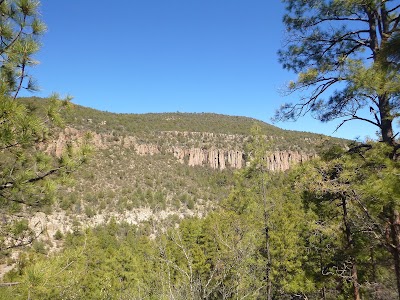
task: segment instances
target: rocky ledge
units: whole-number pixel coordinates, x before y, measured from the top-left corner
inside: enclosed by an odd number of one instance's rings
[[[233,147],[233,149],[211,146],[209,140],[202,148],[202,138],[198,140],[199,147],[187,146],[184,141],[178,142],[172,138],[175,136],[188,136],[188,133],[172,132],[160,133],[160,140],[155,142],[146,141],[146,139],[133,136],[116,136],[112,134],[105,134],[89,133],[92,137],[90,141],[95,148],[100,149],[106,149],[114,146],[118,146],[131,150],[138,155],[145,155],[172,154],[179,162],[188,164],[190,166],[206,166],[214,169],[218,169],[222,170],[226,168],[239,169],[244,167],[248,163],[244,150],[240,148],[240,144]],[[266,155],[268,169],[272,171],[284,171],[290,168],[291,165],[301,163],[316,157],[316,154],[297,151],[286,150],[282,151],[276,151]],[[85,135],[84,132],[71,128],[65,128],[52,143],[46,145],[46,150],[60,156],[67,142],[75,141],[78,145]],[[230,135],[226,135],[228,143],[235,139]],[[221,138],[225,137],[219,134],[218,141],[214,144],[221,144]],[[197,135],[190,133],[191,138]],[[210,137],[212,133],[206,134]],[[188,144],[193,143],[192,139]],[[244,139],[241,135],[240,139]]]

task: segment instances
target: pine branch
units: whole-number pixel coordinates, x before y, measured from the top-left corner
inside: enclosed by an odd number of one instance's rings
[[[23,32],[24,28],[22,25],[21,25],[19,30],[15,37],[11,40],[9,44],[8,44],[3,41],[2,41],[5,46],[0,53],[0,55],[1,55],[7,51],[10,47],[18,41]],[[21,24],[25,24],[27,15],[24,15],[23,22],[21,22]]]
[[[2,282],[4,283],[0,283],[0,287],[8,287],[18,285],[22,283],[20,282],[10,282],[6,283],[8,282]]]
[[[399,7],[400,9],[400,5],[398,5],[393,8],[387,11],[389,13],[390,13],[398,9]]]
[[[65,167],[60,167],[53,169],[45,173],[29,179],[21,183],[24,184],[36,182],[42,180],[47,177],[59,171]],[[15,181],[10,181],[0,185],[0,191],[3,190],[10,188],[13,188],[15,185]]]

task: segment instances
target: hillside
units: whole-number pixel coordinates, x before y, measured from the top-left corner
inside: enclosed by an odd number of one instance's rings
[[[86,107],[74,104],[72,108],[65,116],[66,125],[79,130],[89,130],[101,134],[111,134],[121,136],[127,135],[132,136],[144,137],[148,140],[157,139],[158,132],[195,132],[245,136],[249,135],[252,127],[256,125],[260,127],[262,133],[269,137],[279,138],[279,142],[275,146],[281,149],[291,149],[295,147],[300,149],[314,151],[316,145],[324,136],[317,134],[307,132],[284,130],[277,127],[252,118],[237,116],[231,116],[209,113],[158,113],[136,114],[120,114],[101,111]],[[35,97],[20,99],[37,113],[41,113],[49,100]],[[331,138],[330,139],[339,142],[341,139]]]
[[[287,131],[252,118],[203,113],[118,114],[100,111],[78,105],[74,105],[65,115],[65,126],[47,146],[45,150],[59,156],[68,141],[79,141],[89,131],[91,135],[91,143],[95,151],[88,165],[74,174],[76,184],[60,194],[59,207],[64,211],[84,212],[91,217],[104,210],[111,211],[124,211],[141,207],[162,210],[170,207],[175,211],[187,208],[193,210],[196,206],[200,212],[206,209],[195,205],[211,206],[226,197],[231,186],[234,170],[244,167],[250,160],[251,154],[246,151],[246,144],[250,139],[252,126],[259,126],[271,148],[268,158],[270,170],[286,170],[294,163],[300,163],[314,157],[317,152],[317,147],[328,142],[343,144],[342,140],[305,132]],[[47,99],[33,98],[22,98],[35,113],[40,113],[47,103]]]
[[[353,153],[344,149],[347,141],[305,132],[286,131],[253,119],[212,114],[167,113],[163,114],[113,114],[75,105],[65,116],[65,126],[45,135],[44,141],[38,144],[38,150],[63,159],[68,152],[87,141],[93,149],[89,161],[68,176],[60,178],[52,191],[53,202],[46,202],[39,208],[27,205],[10,207],[15,210],[3,216],[3,229],[17,236],[20,247],[12,248],[3,247],[0,262],[0,299],[34,299],[63,299],[229,299],[261,293],[266,281],[265,273],[271,261],[271,281],[277,288],[276,299],[297,299],[298,291],[306,291],[310,299],[321,299],[321,290],[327,295],[326,299],[338,299],[338,293],[351,294],[345,285],[338,286],[337,282],[347,282],[340,272],[347,262],[343,249],[347,249],[343,210],[348,206],[352,224],[363,234],[372,228],[363,213],[370,202],[368,194],[364,206],[351,199],[343,206],[343,194],[365,196],[366,187],[388,176],[392,176],[397,167],[377,172],[382,160],[376,165],[374,152]],[[364,275],[375,269],[383,274],[370,285],[369,277],[363,278],[365,295],[379,291],[379,299],[393,299],[394,271],[387,265],[388,255],[380,248],[372,249],[363,245],[370,238],[366,234],[360,242],[360,258],[367,262],[359,265]],[[43,114],[47,99],[21,99],[27,103],[31,113]],[[359,186],[348,186],[349,178],[360,180]],[[358,167],[363,164],[374,171],[363,173]],[[308,285],[309,278],[313,278],[318,284]],[[254,135],[254,124],[260,129]],[[371,181],[365,181],[365,176],[372,176]],[[321,278],[321,265],[326,271]],[[338,172],[344,177],[335,177]],[[350,158],[358,161],[349,163]]]
[[[113,114],[75,105],[65,116],[65,127],[59,131],[43,146],[43,150],[58,156],[69,142],[77,144],[90,132],[90,143],[95,150],[88,164],[73,174],[73,182],[59,187],[54,205],[43,213],[35,213],[30,223],[37,233],[45,232],[42,238],[48,242],[47,249],[63,245],[53,239],[56,233],[65,234],[84,227],[91,227],[105,223],[112,218],[132,224],[145,224],[149,235],[157,231],[156,223],[175,223],[188,216],[202,216],[217,207],[219,202],[227,197],[234,184],[234,171],[243,167],[251,161],[251,154],[246,149],[246,145],[251,139],[251,128],[255,125],[259,126],[271,148],[267,156],[269,168],[273,171],[285,171],[293,164],[301,163],[316,156],[318,146],[324,143],[341,143],[345,141],[305,132],[287,131],[260,121],[249,118],[205,113],[198,114],[178,113],[148,114]],[[41,114],[47,103],[47,99],[31,98],[21,99],[33,113]],[[28,215],[34,212],[27,210]]]

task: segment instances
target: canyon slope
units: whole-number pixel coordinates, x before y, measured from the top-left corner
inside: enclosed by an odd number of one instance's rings
[[[245,168],[251,161],[252,155],[247,146],[252,140],[252,127],[257,126],[270,147],[265,156],[270,172],[285,171],[293,165],[301,163],[318,156],[318,146],[329,143],[342,144],[346,141],[316,134],[283,130],[279,128],[251,118],[204,113],[119,114],[104,112],[76,105],[65,116],[65,126],[56,132],[42,147],[43,151],[60,156],[68,143],[79,145],[87,136],[94,151],[88,164],[74,173],[72,182],[59,187],[54,205],[43,212],[35,212],[31,218],[31,225],[37,233],[43,232],[42,237],[49,240],[49,248],[57,247],[59,243],[53,238],[58,231],[62,234],[101,224],[113,219],[131,224],[143,224],[150,235],[161,228],[158,224],[164,222],[172,224],[183,218],[191,216],[201,216],[216,208],[223,199],[227,198],[235,180],[234,175],[235,171]],[[37,105],[36,112],[40,113],[41,106],[36,103],[46,103],[46,99],[30,98],[21,100],[32,106]]]

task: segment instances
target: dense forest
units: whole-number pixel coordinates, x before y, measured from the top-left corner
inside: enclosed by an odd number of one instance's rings
[[[399,165],[387,157],[389,148],[371,142],[374,149],[352,152],[331,148],[319,159],[282,173],[272,173],[265,171],[262,158],[256,159],[252,165],[236,173],[234,187],[228,197],[220,203],[220,207],[203,218],[187,218],[180,222],[178,229],[164,224],[164,230],[155,236],[150,237],[152,222],[135,226],[110,220],[108,224],[84,230],[78,228],[66,235],[59,234],[56,239],[64,241],[64,250],[56,253],[47,254],[42,243],[37,243],[18,260],[17,267],[6,275],[4,281],[18,284],[0,289],[4,299],[221,299],[264,298],[268,296],[272,299],[351,299],[356,285],[362,299],[393,299],[397,298],[395,266],[392,250],[394,236],[387,224],[392,223],[390,211],[399,197]]]
[[[313,299],[400,299],[400,141],[396,132],[400,106],[399,42],[400,38],[400,6],[397,1],[348,0],[332,1],[284,0],[287,13],[283,19],[290,38],[279,54],[283,67],[298,74],[298,79],[289,84],[287,92],[308,91],[308,95],[285,105],[277,111],[275,120],[296,119],[311,112],[322,121],[341,120],[340,126],[355,119],[375,125],[380,139],[352,142],[325,138],[317,149],[314,134],[289,132],[256,120],[210,114],[150,114],[131,116],[127,114],[111,114],[80,107],[73,108],[69,98],[63,99],[55,95],[45,100],[37,98],[17,98],[21,89],[35,90],[34,81],[26,70],[37,62],[32,58],[38,50],[45,27],[38,12],[39,2],[32,0],[0,1],[0,195],[1,224],[0,229],[0,259],[2,267],[9,267],[0,281],[0,299]],[[108,164],[108,179],[118,185],[127,174],[118,174],[118,167],[129,163],[118,159],[112,148],[99,150],[93,147],[92,135],[107,133],[115,143],[131,133],[157,142],[162,132],[178,131],[178,138],[189,132],[229,135],[230,146],[244,143],[249,156],[248,163],[238,170],[219,170],[173,163],[173,156],[142,158],[136,166],[137,172],[146,169],[144,185],[138,184],[111,191],[109,196],[85,186],[82,176],[91,180],[98,162],[89,162],[99,156]],[[113,205],[123,212],[144,205],[155,211],[168,207],[194,209],[198,197],[213,203],[202,213],[162,219],[151,218],[135,224],[113,217],[97,226],[83,226],[76,219],[68,233],[58,230],[46,242],[40,237],[50,234],[44,230],[37,232],[30,227],[29,219],[36,212],[51,214],[54,209],[72,215],[80,213],[82,201],[86,201],[85,213],[89,219],[97,214],[97,209],[110,210]],[[313,158],[284,171],[271,171],[267,157],[277,150],[293,148],[292,141],[297,141],[297,148],[315,151]],[[78,143],[66,140],[59,155],[43,150],[62,132],[64,126],[73,126],[78,130],[87,130]],[[195,145],[211,142],[200,135],[204,141],[190,141]],[[174,191],[171,197],[164,195],[169,185]],[[82,192],[81,201],[76,201],[78,192]],[[56,249],[50,247],[52,243],[61,246]],[[198,190],[199,181],[205,189]],[[331,87],[335,92],[326,95]]]

